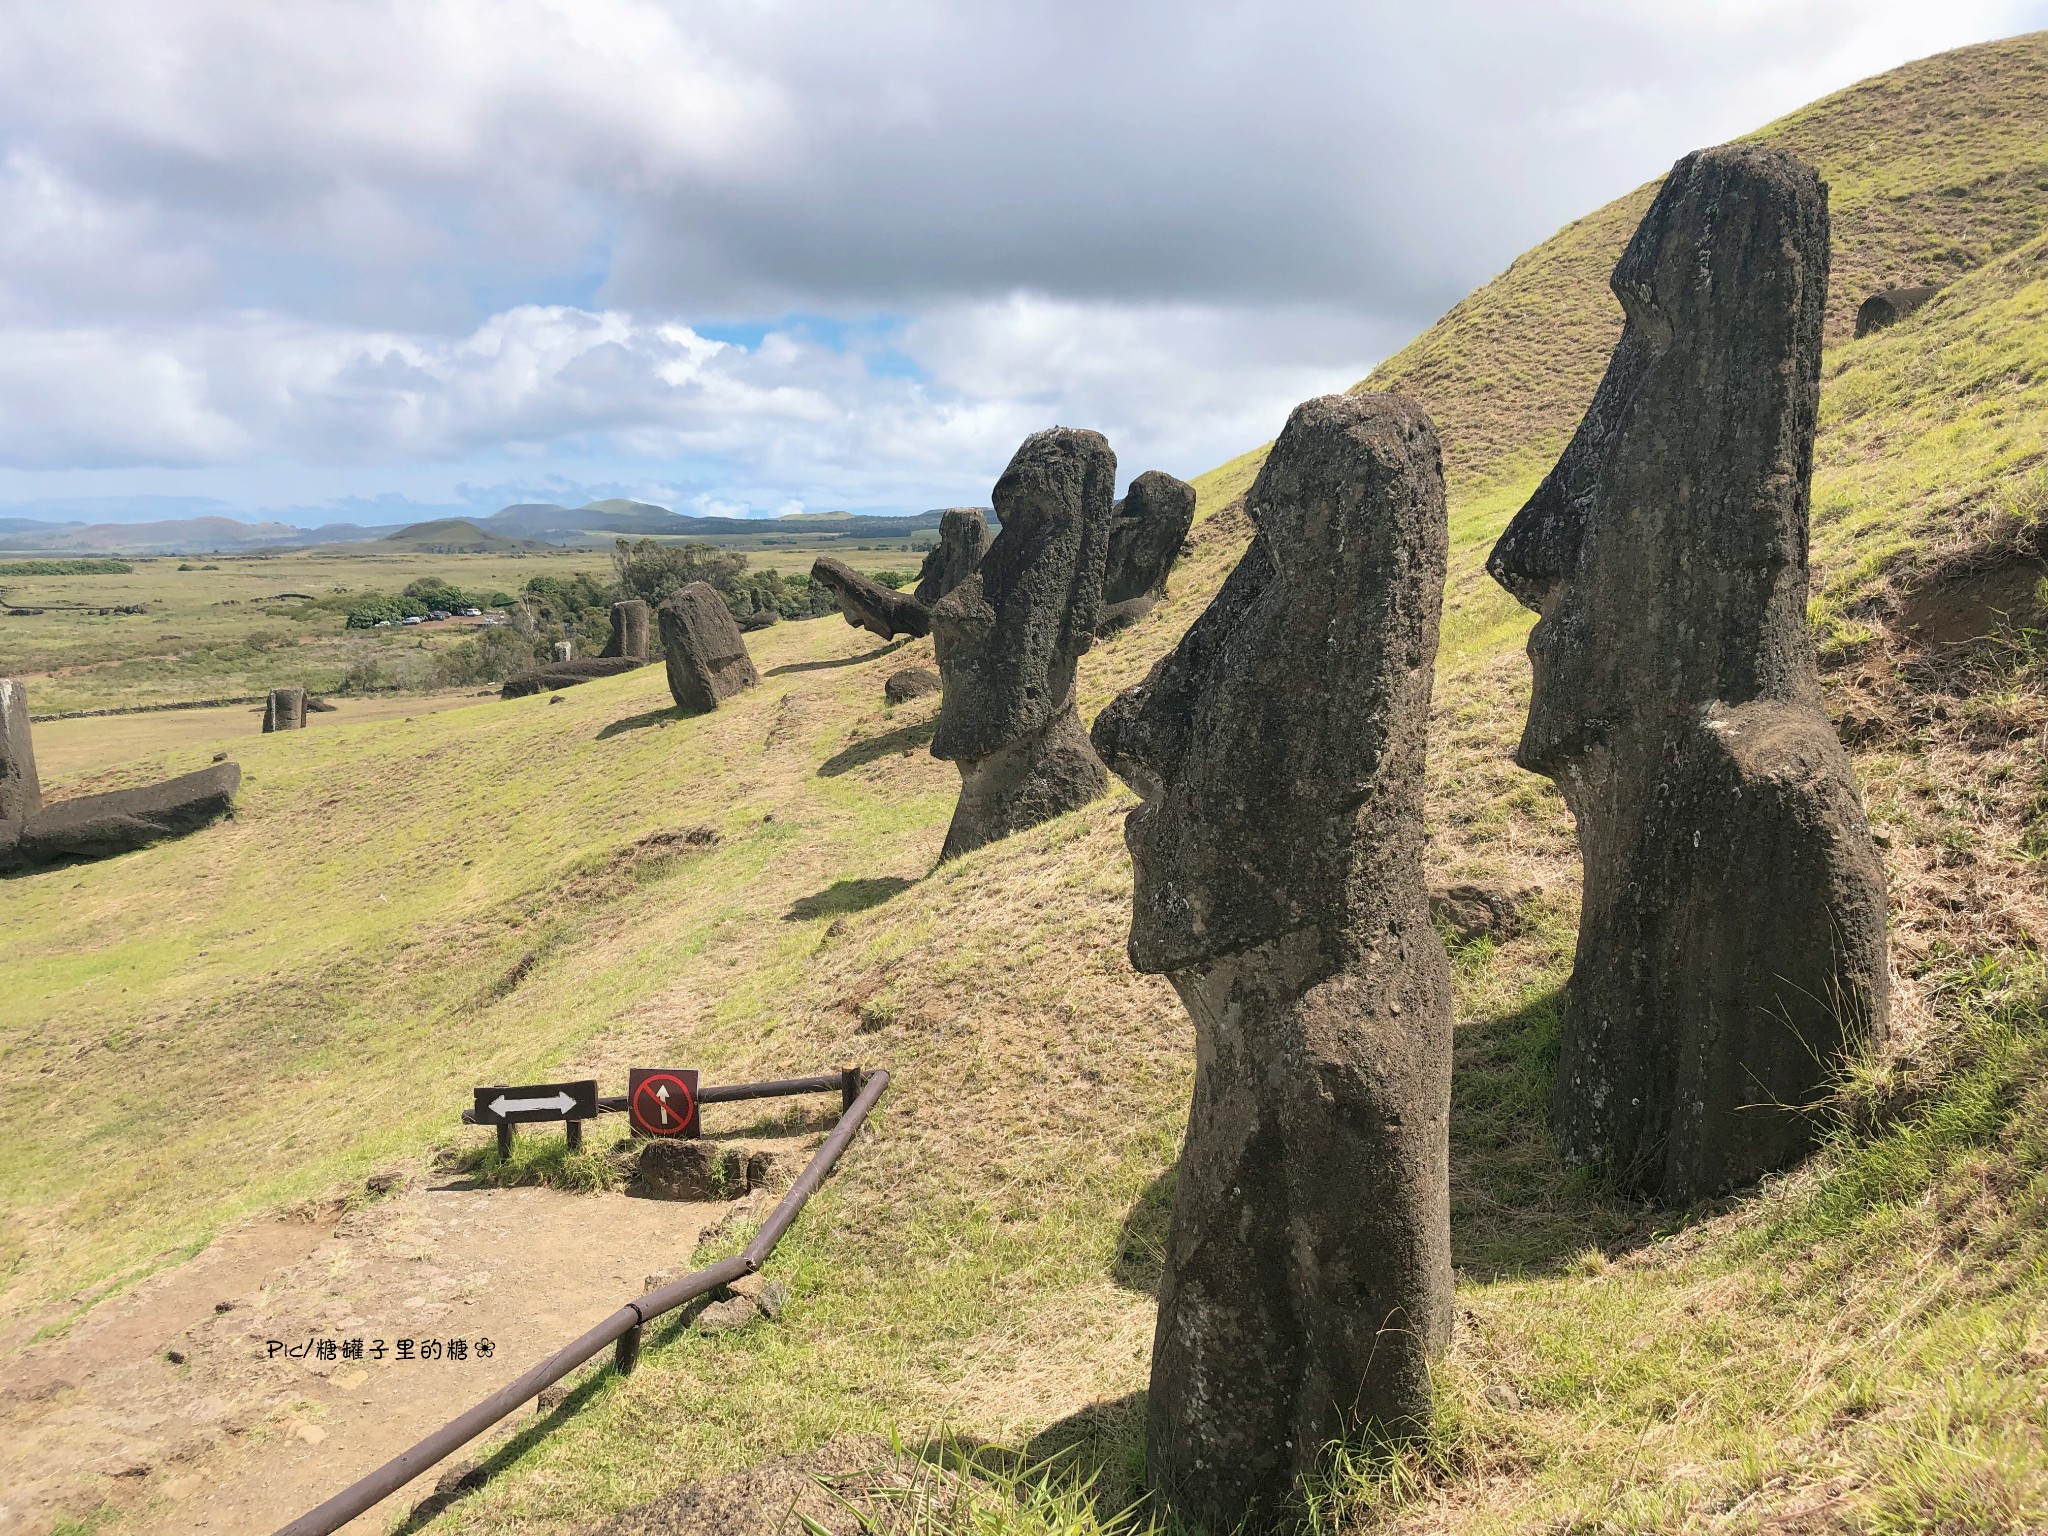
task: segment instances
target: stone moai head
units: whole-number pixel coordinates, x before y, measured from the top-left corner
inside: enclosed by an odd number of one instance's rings
[[[934,605],[977,568],[990,543],[986,517],[980,508],[951,508],[943,512],[938,543],[925,556],[913,594],[917,602],[928,608]]]
[[[1145,972],[1180,971],[1303,929],[1346,935],[1360,900],[1375,896],[1358,881],[1360,830],[1387,796],[1415,798],[1414,815],[1390,818],[1382,832],[1401,846],[1380,853],[1420,858],[1420,775],[1446,556],[1445,511],[1437,437],[1421,407],[1397,396],[1366,394],[1322,397],[1295,409],[1246,500],[1257,537],[1212,604],[1143,685],[1117,698],[1095,722],[1092,740],[1106,764],[1144,796],[1125,828],[1135,867],[1131,962]]]
[[[1487,570],[1522,603],[1543,616],[1528,642],[1535,684],[1518,763],[1556,779],[1584,758],[1674,710],[1767,697],[1818,700],[1812,648],[1806,633],[1808,491],[1829,254],[1826,190],[1812,169],[1787,154],[1752,146],[1720,146],[1679,159],[1614,271],[1611,285],[1625,312],[1625,329],[1590,408],[1564,455],[1494,547]]]
[[[1197,499],[1193,486],[1157,470],[1144,472],[1132,480],[1123,499],[1115,507],[1104,586],[1104,604],[1114,606],[1161,593],[1193,522]]]
[[[1072,707],[1077,659],[1091,647],[1100,602],[1117,460],[1103,435],[1089,430],[1055,428],[1032,435],[1019,447],[992,493],[1001,530],[975,570],[934,607],[930,619],[946,693],[931,753],[942,760],[975,761],[1044,728]]]
[[[25,685],[17,679],[0,678],[0,822],[23,820],[39,811],[42,805],[39,777],[34,755]]]

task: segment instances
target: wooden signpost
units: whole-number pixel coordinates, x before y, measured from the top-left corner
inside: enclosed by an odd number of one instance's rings
[[[570,1149],[581,1148],[582,1120],[595,1118],[599,1111],[598,1085],[595,1079],[572,1082],[514,1086],[502,1085],[475,1088],[474,1122],[496,1127],[501,1159],[510,1157],[514,1125],[521,1123],[564,1121]]]

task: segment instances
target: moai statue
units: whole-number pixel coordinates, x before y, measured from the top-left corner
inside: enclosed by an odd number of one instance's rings
[[[263,717],[262,733],[305,728],[307,721],[307,696],[305,690],[296,688],[281,688],[268,691]]]
[[[681,589],[658,609],[669,684],[676,704],[687,712],[700,713],[716,709],[721,702],[760,682],[737,624],[722,597],[705,582],[694,582]]]
[[[0,678],[0,822],[22,821],[38,812],[43,805],[33,747],[25,686],[17,679]]]
[[[934,643],[944,694],[931,753],[958,765],[963,786],[940,858],[949,859],[1088,803],[1106,791],[1107,775],[1080,724],[1074,703],[1077,661],[1093,645],[1107,546],[1116,459],[1104,437],[1092,431],[1053,428],[1025,439],[992,493],[1001,529],[977,567],[932,609]]]
[[[1144,618],[1166,593],[1168,577],[1192,525],[1198,499],[1192,486],[1160,471],[1148,471],[1136,477],[1114,508],[1098,634],[1106,635]]]
[[[551,649],[551,662],[560,663],[571,661],[574,657],[574,645],[572,640],[564,639],[552,643]]]
[[[1826,190],[1810,168],[1780,151],[1728,145],[1688,155],[1676,163],[1611,278],[1626,324],[1591,406],[1566,452],[1493,549],[1488,571],[1540,619],[1528,640],[1534,691],[1516,762],[1556,781],[1576,820],[1584,864],[1583,917],[1562,1022],[1552,1122],[1566,1158],[1603,1167],[1628,1191],[1682,1205],[1789,1164],[1813,1144],[1812,1107],[1847,1054],[1886,1032],[1885,884],[1849,764],[1822,708],[1814,648],[1806,624],[1809,487],[1829,255]]]
[[[1425,745],[1448,543],[1438,437],[1420,405],[1394,395],[1358,394],[1314,399],[1295,409],[1246,499],[1257,536],[1210,606],[1142,684],[1115,699],[1092,728],[1101,757],[1144,798],[1125,826],[1136,878],[1129,955],[1138,971],[1167,974],[1196,1025],[1196,1086],[1174,1194],[1148,1397],[1147,1456],[1152,1485],[1183,1517],[1217,1531],[1266,1528],[1327,1443],[1369,1424],[1398,1435],[1430,1419],[1430,1362],[1449,1342],[1452,1314],[1448,1174],[1452,983],[1444,948],[1429,916],[1423,866]]]
[[[986,517],[980,508],[951,508],[942,513],[939,541],[925,556],[913,594],[918,603],[929,609],[977,568],[990,543]]]
[[[601,658],[647,659],[651,651],[651,611],[646,601],[631,599],[613,605],[611,611],[611,637],[601,654]]]
[[[829,556],[815,559],[810,577],[831,591],[849,627],[865,628],[886,641],[902,635],[921,637],[930,632],[930,617],[924,606],[914,598],[887,588]]]

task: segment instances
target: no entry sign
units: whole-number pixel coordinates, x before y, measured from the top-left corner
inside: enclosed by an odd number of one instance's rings
[[[628,1113],[632,1129],[642,1135],[665,1138],[698,1136],[701,1127],[698,1103],[698,1069],[656,1069],[634,1068],[629,1071]]]
[[[598,1113],[598,1085],[595,1079],[576,1082],[534,1085],[483,1087],[475,1088],[475,1121],[480,1124],[503,1125],[526,1122],[593,1119]]]

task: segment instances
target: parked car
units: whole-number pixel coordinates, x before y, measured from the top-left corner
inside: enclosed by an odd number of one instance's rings
[[[402,619],[402,624],[406,626],[412,626],[421,624],[425,621],[419,616],[407,616]]]
[[[444,621],[451,617],[450,612],[445,610],[430,610],[426,618],[432,621]]]
[[[481,617],[481,610],[472,606],[468,606],[457,610],[458,614],[465,617]]]

